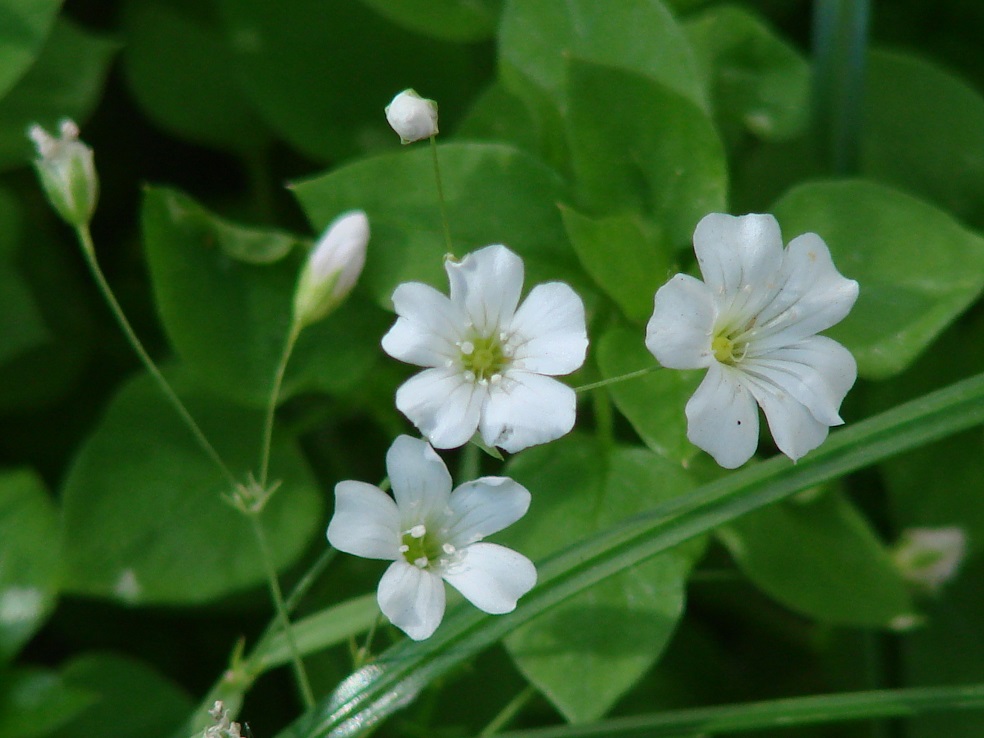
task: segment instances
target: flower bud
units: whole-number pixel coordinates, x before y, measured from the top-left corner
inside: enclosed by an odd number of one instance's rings
[[[341,303],[352,290],[364,266],[370,233],[369,224],[366,214],[362,211],[349,211],[337,217],[328,227],[311,252],[300,276],[294,298],[294,319],[302,327],[325,317]]]
[[[434,136],[438,133],[438,107],[435,101],[420,97],[413,89],[407,89],[397,95],[385,109],[386,117],[389,124],[400,136],[402,144],[407,144]]]
[[[78,139],[79,129],[72,120],[64,119],[59,126],[60,137],[55,138],[37,124],[30,127],[28,134],[37,147],[38,156],[34,164],[49,201],[62,218],[72,226],[79,227],[88,225],[94,212],[98,196],[98,180],[95,169],[92,149]]]
[[[905,580],[928,592],[934,593],[955,576],[966,554],[967,537],[963,529],[956,527],[943,527],[939,528],[913,528],[904,530],[893,551],[892,559]]]

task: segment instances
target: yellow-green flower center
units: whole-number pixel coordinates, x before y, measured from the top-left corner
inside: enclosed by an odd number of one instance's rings
[[[466,372],[470,372],[476,381],[493,381],[502,374],[508,362],[508,357],[498,336],[477,336],[462,342],[460,346],[461,356],[461,363]]]
[[[719,335],[712,340],[711,347],[715,357],[720,363],[733,364],[735,360],[734,353],[734,344],[731,339],[723,335]]]
[[[414,527],[403,533],[401,540],[402,544],[400,550],[407,562],[420,568],[425,568],[442,557],[442,553],[448,553],[436,537],[428,533],[425,525],[421,524]]]

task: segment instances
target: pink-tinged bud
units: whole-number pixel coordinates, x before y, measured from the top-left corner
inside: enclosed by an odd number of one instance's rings
[[[52,136],[39,125],[33,125],[27,133],[36,145],[38,156],[34,163],[38,175],[49,201],[62,218],[72,226],[79,227],[88,225],[94,212],[98,196],[98,180],[95,169],[92,149],[78,139],[79,130],[75,123],[66,119],[60,123],[59,137]]]
[[[423,98],[412,89],[407,89],[397,95],[385,109],[386,117],[389,124],[399,135],[403,144],[407,144],[434,136],[438,133],[438,107],[435,101]]]
[[[294,298],[294,320],[302,327],[322,319],[335,309],[350,293],[358,279],[364,266],[370,233],[368,218],[363,211],[349,211],[338,216],[328,227],[312,250],[300,276]]]

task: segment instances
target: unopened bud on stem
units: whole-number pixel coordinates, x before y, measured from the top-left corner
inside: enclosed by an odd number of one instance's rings
[[[397,95],[385,109],[386,117],[388,122],[395,132],[399,134],[403,145],[435,136],[438,132],[438,107],[435,101],[423,98],[412,89],[407,89]]]
[[[921,589],[932,593],[936,592],[956,575],[966,554],[967,536],[963,529],[956,527],[942,527],[938,528],[912,528],[904,530],[893,552],[893,560],[905,580]]]
[[[324,318],[346,298],[353,288],[364,266],[370,233],[368,219],[364,211],[349,211],[337,217],[328,227],[312,250],[300,276],[294,298],[294,320],[302,327]]]
[[[49,201],[62,218],[72,226],[79,227],[88,225],[94,212],[98,196],[98,180],[95,169],[92,149],[78,139],[79,130],[75,123],[66,119],[61,122],[59,128],[60,137],[53,137],[39,125],[33,125],[27,133],[37,146],[38,157],[34,164]]]

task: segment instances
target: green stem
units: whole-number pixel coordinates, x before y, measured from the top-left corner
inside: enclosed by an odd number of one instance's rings
[[[528,685],[508,703],[504,707],[487,725],[479,734],[479,738],[488,738],[498,734],[500,730],[511,722],[536,694],[536,690],[532,685]]]
[[[658,365],[654,365],[649,367],[618,376],[579,386],[573,389],[575,392],[579,393],[607,386],[613,384],[643,376],[663,368]]]
[[[814,113],[816,127],[828,165],[834,174],[847,175],[856,171],[858,166],[860,133],[863,110],[863,92],[870,0],[815,0],[813,22],[814,76]]]
[[[293,320],[285,342],[283,351],[276,369],[264,419],[263,434],[261,445],[259,481],[260,487],[265,489],[268,478],[274,420],[277,404],[289,360],[302,327],[298,321]]]
[[[145,349],[125,315],[99,265],[90,231],[87,225],[77,227],[76,231],[85,259],[101,293],[108,304],[125,336],[142,363],[193,435],[203,450],[214,463],[232,487],[237,485],[236,479],[176,393]]]
[[[468,443],[462,448],[458,472],[457,482],[460,484],[478,477],[480,469],[480,459],[481,449],[473,443]]]
[[[449,254],[453,253],[453,247],[446,208],[445,199],[439,163],[436,140],[436,136],[431,136],[430,140],[436,184],[446,246]]]
[[[366,638],[361,648],[357,649],[354,655],[353,662],[354,669],[357,670],[367,663],[370,657],[370,651],[377,629],[382,622],[384,617],[381,612],[374,621],[366,636]]]
[[[593,724],[518,731],[501,734],[501,738],[628,738],[635,736],[650,738],[695,734],[710,735],[892,717],[910,717],[931,712],[984,708],[984,684],[946,687],[928,687],[800,697],[749,703],[672,711],[626,718],[618,718]]]
[[[248,515],[251,521],[262,560],[266,570],[271,596],[291,654],[292,663],[296,678],[304,703],[305,709],[310,709],[315,706],[315,701],[291,626],[287,605],[283,597],[265,533],[259,520],[258,513],[253,513]]]

